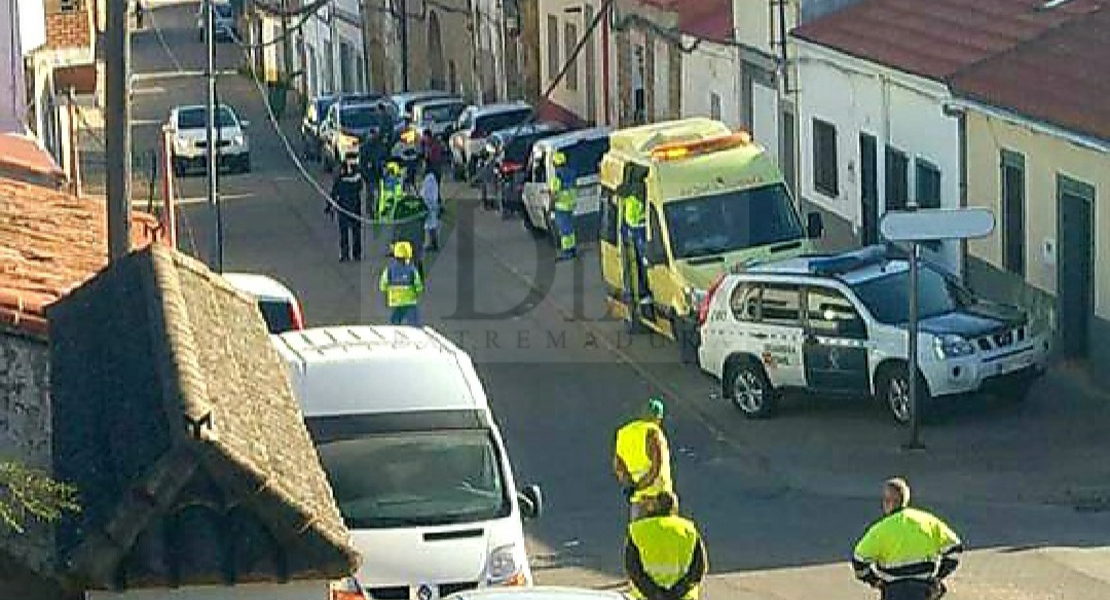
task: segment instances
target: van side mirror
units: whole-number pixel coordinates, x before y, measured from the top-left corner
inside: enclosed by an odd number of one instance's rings
[[[535,519],[541,516],[543,509],[543,496],[540,487],[536,485],[528,485],[518,492],[517,496],[522,516],[527,519]]]
[[[814,211],[807,214],[807,237],[810,239],[818,239],[822,237],[824,233],[824,228],[822,216],[819,212]]]

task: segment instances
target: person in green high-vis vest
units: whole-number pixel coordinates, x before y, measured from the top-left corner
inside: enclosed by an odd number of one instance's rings
[[[553,164],[556,169],[556,176],[551,181],[552,205],[554,221],[558,243],[558,260],[564,260],[573,258],[577,255],[575,226],[575,214],[577,206],[576,175],[570,167],[566,165],[566,158],[564,153],[556,152],[553,157]]]
[[[708,560],[704,543],[694,522],[678,514],[677,500],[671,492],[661,492],[645,501],[647,513],[641,518],[629,523],[624,553],[624,567],[631,583],[631,595],[635,598],[647,600],[699,600],[700,588],[708,569]]]

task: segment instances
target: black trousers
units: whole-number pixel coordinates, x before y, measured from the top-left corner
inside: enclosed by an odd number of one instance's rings
[[[347,215],[339,214],[338,221],[340,237],[340,251],[342,259],[352,258],[355,260],[361,260],[362,255],[361,222]]]
[[[946,591],[943,584],[930,582],[908,580],[895,582],[883,586],[881,600],[938,600]]]

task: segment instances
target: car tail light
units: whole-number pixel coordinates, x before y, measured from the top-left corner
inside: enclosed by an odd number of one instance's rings
[[[330,584],[330,600],[367,600],[369,597],[360,583],[353,577],[348,577],[341,580],[335,581]]]
[[[289,315],[293,330],[304,330],[304,323],[303,314],[299,304],[295,299],[289,303]]]
[[[698,326],[701,327],[707,320],[709,310],[715,294],[724,280],[725,274],[723,273],[716,278],[708,289],[702,302],[698,309]]]
[[[517,172],[521,170],[523,166],[522,164],[511,161],[503,161],[500,166],[500,170],[503,175],[509,175]]]

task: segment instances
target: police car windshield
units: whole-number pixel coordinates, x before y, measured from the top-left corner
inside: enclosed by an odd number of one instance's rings
[[[675,259],[681,259],[720,254],[802,239],[803,231],[785,185],[778,183],[765,186],[672,202],[664,205]]]
[[[347,436],[342,439],[319,444],[317,448],[341,513],[349,528],[381,528],[407,526],[423,526],[481,521],[508,516],[512,509],[505,489],[501,465],[490,432],[483,429],[444,430],[375,433],[362,436]]]
[[[897,325],[909,322],[908,269],[864,281],[851,286],[855,293],[876,320],[884,324]],[[919,315],[923,319],[937,316],[960,310],[973,302],[965,292],[934,269],[929,267],[924,267],[920,269],[918,285]]]

